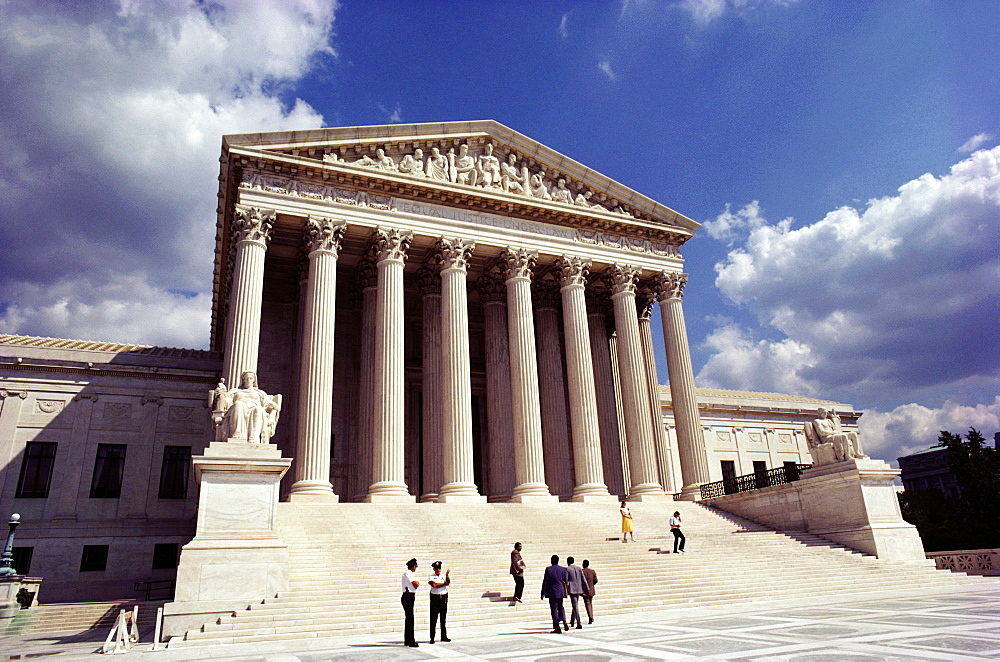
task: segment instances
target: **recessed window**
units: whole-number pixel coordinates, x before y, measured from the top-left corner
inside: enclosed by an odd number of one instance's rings
[[[177,567],[178,563],[179,544],[175,543],[161,543],[154,546],[152,569],[173,569]]]
[[[161,469],[158,498],[163,499],[183,499],[187,496],[192,450],[190,446],[165,446],[164,450]]]
[[[19,479],[15,494],[15,498],[47,498],[53,470],[57,444],[50,442],[27,442],[24,452]]]
[[[80,572],[97,571],[102,571],[106,570],[109,545],[85,545],[82,554]]]
[[[12,550],[13,559],[12,564],[16,574],[21,575],[26,575],[29,573],[33,551],[33,547],[13,547]]]
[[[98,444],[96,459],[90,494],[90,498],[120,498],[126,451],[126,444]]]

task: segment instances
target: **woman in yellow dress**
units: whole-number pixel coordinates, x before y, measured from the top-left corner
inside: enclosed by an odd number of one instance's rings
[[[627,534],[631,534],[633,543],[635,541],[632,518],[630,511],[624,500],[621,503],[620,511],[622,518],[622,541],[623,543],[627,542]]]

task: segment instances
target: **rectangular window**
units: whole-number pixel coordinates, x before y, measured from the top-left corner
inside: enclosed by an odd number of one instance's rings
[[[178,565],[178,559],[179,545],[176,543],[161,543],[154,545],[152,569],[175,569]]]
[[[158,498],[163,499],[185,499],[187,495],[192,450],[190,446],[165,446],[164,450],[161,469]]]
[[[785,477],[786,481],[791,482],[799,479],[799,475],[798,464],[794,461],[784,461],[783,466],[785,473]]]
[[[126,444],[98,444],[96,460],[90,493],[90,498],[120,498],[121,490],[126,450]]]
[[[85,545],[82,554],[80,572],[97,571],[102,571],[106,570],[109,545]]]
[[[57,444],[52,442],[27,442],[24,452],[19,479],[15,494],[15,498],[47,498],[53,470]]]
[[[26,575],[30,572],[30,567],[33,551],[33,547],[13,547],[12,550],[13,559],[12,564],[17,575]]]

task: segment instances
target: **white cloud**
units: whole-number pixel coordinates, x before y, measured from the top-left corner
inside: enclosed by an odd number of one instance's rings
[[[710,359],[698,374],[697,382],[701,387],[784,393],[811,396],[817,395],[816,385],[803,377],[803,372],[813,366],[815,361],[811,350],[807,345],[788,339],[777,342],[762,340],[755,342],[747,331],[729,320],[719,320],[719,325],[706,339],[701,348],[712,351]]]
[[[391,109],[381,104],[378,107],[381,112],[386,116],[387,123],[400,123],[402,120],[402,110],[401,105],[398,101],[395,106]]]
[[[811,364],[798,366],[798,375],[815,391],[829,397],[891,407],[906,401],[942,401],[960,387],[979,400],[1000,387],[1000,354],[996,350],[996,312],[1000,307],[1000,147],[976,152],[941,177],[926,174],[900,187],[897,195],[870,201],[864,211],[846,207],[832,211],[816,223],[792,229],[789,218],[774,226],[762,221],[755,204],[734,215],[727,210],[714,221],[713,236],[739,243],[717,268],[716,284],[729,299],[756,314],[760,322],[809,353]],[[735,343],[719,346],[704,375],[722,382],[720,364],[745,358],[746,346]],[[786,340],[768,341],[758,352],[778,351]],[[765,374],[757,378],[773,383],[780,378]]]
[[[731,246],[739,237],[744,236],[749,231],[767,224],[767,220],[763,217],[759,202],[755,200],[741,208],[735,214],[731,210],[731,205],[727,204],[723,212],[714,219],[705,222],[702,227],[710,237],[722,241]],[[787,219],[784,223],[791,224],[791,219]]]
[[[561,18],[559,26],[558,31],[562,39],[567,39],[569,36],[568,29],[568,25],[569,13],[564,13]]]
[[[784,7],[796,4],[799,0],[680,0],[676,6],[688,12],[697,23],[705,25],[721,17],[728,12],[732,12],[742,15],[754,10],[768,6]]]
[[[866,453],[880,455],[891,460],[936,445],[941,430],[964,435],[970,427],[974,427],[983,433],[988,443],[992,443],[992,434],[1000,430],[1000,395],[990,403],[967,406],[952,400],[946,401],[942,407],[934,409],[914,403],[902,405],[888,412],[866,410],[859,421],[859,428]]]
[[[972,153],[988,142],[994,139],[993,135],[985,133],[978,133],[967,141],[963,145],[959,147],[957,151],[961,153]]]
[[[598,67],[609,79],[613,81],[617,79],[617,75],[614,71],[610,62],[609,58],[601,58],[598,63]]]
[[[322,118],[309,105],[289,94],[291,85],[310,69],[317,58],[334,55],[329,43],[336,3],[332,0],[197,3],[192,0],[168,2],[124,0],[118,5],[6,3],[0,29],[0,89],[5,102],[0,120],[0,266],[0,330],[42,335],[80,334],[81,325],[61,326],[60,318],[77,318],[94,335],[117,329],[136,335],[120,340],[174,344],[194,342],[179,321],[207,316],[210,296],[218,159],[222,134],[321,126]],[[100,325],[100,318],[123,319],[122,305],[133,311],[131,324]],[[141,311],[176,314],[177,325]],[[117,284],[130,281],[141,284],[132,291]],[[172,295],[172,291],[194,291],[195,297]],[[208,335],[203,324],[197,336]]]

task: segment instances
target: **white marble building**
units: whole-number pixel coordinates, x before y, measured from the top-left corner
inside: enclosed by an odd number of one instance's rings
[[[46,577],[40,597],[48,601],[129,596],[133,582],[173,577],[177,549],[193,536],[198,493],[190,463],[213,438],[209,393],[222,378],[231,387],[249,370],[268,393],[283,395],[272,442],[293,462],[281,488],[282,498],[307,501],[431,502],[664,500],[697,497],[699,484],[810,460],[802,429],[821,403],[852,425],[859,415],[849,405],[789,396],[695,389],[684,322],[682,245],[694,234],[697,223],[493,121],[458,123],[322,129],[302,132],[225,136],[221,160],[211,350],[195,351],[0,335],[0,512],[19,511],[24,519],[17,540],[22,562],[30,552],[30,574]],[[662,317],[669,374],[656,377],[649,318]]]

